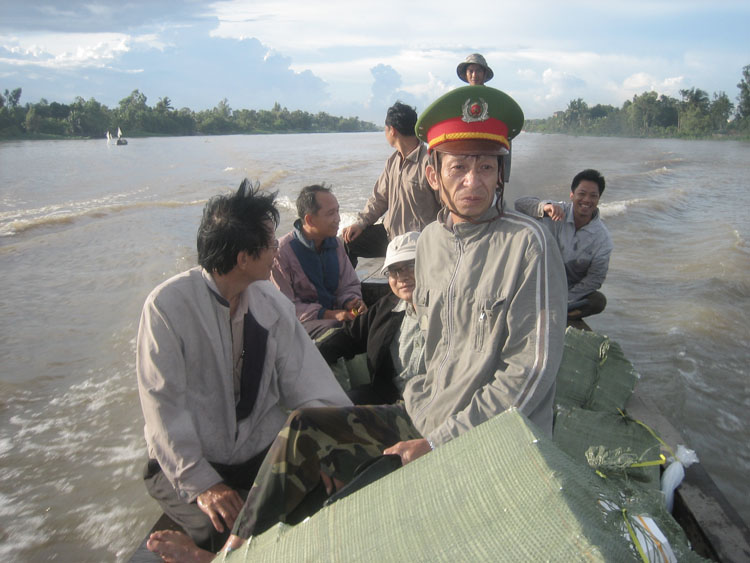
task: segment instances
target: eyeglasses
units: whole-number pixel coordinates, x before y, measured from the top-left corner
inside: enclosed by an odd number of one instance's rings
[[[398,267],[389,267],[386,272],[387,276],[395,278],[402,277],[402,278],[406,275],[412,276],[414,272],[414,262],[408,263]]]

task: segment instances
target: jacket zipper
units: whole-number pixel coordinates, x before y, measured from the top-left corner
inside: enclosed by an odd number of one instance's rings
[[[460,239],[454,235],[458,257],[448,286],[447,295],[448,306],[447,311],[447,342],[445,354],[440,364],[430,398],[415,415],[415,418],[420,417],[427,407],[434,401],[438,388],[438,382],[442,379],[441,375],[444,374],[448,361],[450,357],[453,343],[453,329],[454,321],[453,317],[454,299],[454,288],[457,276],[463,256],[463,248]]]

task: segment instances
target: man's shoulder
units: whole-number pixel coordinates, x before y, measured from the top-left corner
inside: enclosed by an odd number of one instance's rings
[[[525,230],[530,229],[533,231],[540,230],[542,224],[537,218],[531,217],[521,212],[507,209],[505,209],[502,216],[495,224],[500,227],[509,227],[520,230]]]
[[[500,220],[495,222],[494,228],[497,233],[501,231],[516,237],[526,237],[536,241],[543,246],[546,245],[551,236],[550,232],[545,228],[543,223],[540,219],[531,217],[520,212],[510,211],[506,210]]]
[[[206,284],[203,280],[202,271],[201,267],[195,267],[191,269],[177,274],[159,284],[152,290],[147,299],[147,302],[170,300],[185,294],[187,292],[194,292],[196,286],[200,288],[200,283]]]
[[[417,246],[418,248],[429,242],[434,241],[443,234],[449,234],[439,214],[438,218],[434,221],[426,225],[422,231],[417,241]]]
[[[288,263],[290,259],[294,259],[295,255],[293,250],[291,244],[295,239],[295,232],[293,230],[283,235],[279,240],[279,251],[275,259],[281,263]]]
[[[427,147],[424,143],[420,142],[417,146],[412,152],[409,156],[414,162],[421,163],[426,163],[429,157]]]
[[[270,280],[261,280],[251,283],[246,290],[249,297],[249,307],[258,322],[265,326],[270,326],[277,318],[282,317],[295,318],[294,307],[290,300],[283,294],[278,289]]]
[[[387,170],[400,163],[400,158],[401,158],[400,154],[398,150],[394,150],[389,156],[386,161],[385,165],[385,169]]]
[[[279,239],[279,248],[281,248],[289,245],[294,238],[295,233],[293,229],[285,234],[280,238]]]

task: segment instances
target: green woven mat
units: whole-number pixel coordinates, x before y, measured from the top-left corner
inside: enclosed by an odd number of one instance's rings
[[[620,346],[605,336],[592,332],[578,330],[568,327],[565,336],[563,358],[558,372],[555,402],[561,406],[585,408],[592,410],[615,411],[624,407],[635,386],[638,376],[632,365],[625,357]]]
[[[591,468],[573,461],[516,410],[510,410],[378,481],[324,509],[297,526],[277,525],[249,542],[225,559],[233,563],[244,561],[290,562],[425,561],[641,561],[628,530],[628,523],[635,534],[642,533],[643,522],[635,517],[649,513],[667,535],[679,561],[702,560],[688,550],[685,538],[657,497],[631,483],[625,492],[620,481],[600,478]],[[658,548],[643,538],[638,545],[658,554]]]
[[[569,409],[559,407],[555,415],[553,438],[556,445],[578,462],[585,463],[609,477],[620,477],[626,480],[633,479],[647,486],[660,488],[660,443],[650,432],[636,421],[626,415],[615,412],[591,411],[577,408]]]

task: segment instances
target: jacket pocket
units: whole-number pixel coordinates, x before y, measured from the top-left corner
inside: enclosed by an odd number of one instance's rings
[[[484,352],[486,348],[492,348],[491,337],[495,331],[498,323],[504,316],[504,308],[506,300],[504,297],[495,297],[493,298],[480,298],[476,299],[474,309],[472,323],[472,347],[475,352]]]
[[[430,312],[430,291],[422,291],[416,290],[414,297],[414,308],[417,312],[417,320],[419,323],[419,328],[423,333],[427,333],[427,325],[429,324]]]

